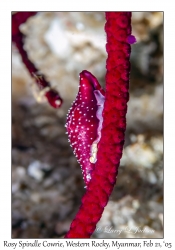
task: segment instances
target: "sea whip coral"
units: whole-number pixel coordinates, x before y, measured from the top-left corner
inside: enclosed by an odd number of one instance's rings
[[[23,62],[28,70],[30,74],[34,79],[39,88],[41,94],[45,96],[52,107],[57,108],[61,107],[62,101],[62,100],[57,91],[51,88],[50,83],[46,81],[44,75],[37,73],[39,72],[37,68],[35,66],[29,59],[27,53],[24,48],[24,44],[23,44],[25,37],[20,30],[20,25],[26,22],[26,20],[30,17],[34,16],[38,12],[18,12],[12,15],[12,40],[15,44],[21,56]]]
[[[106,19],[105,30],[107,34],[107,41],[106,48],[108,55],[106,66],[107,71],[106,76],[106,89],[104,107],[102,115],[103,116],[103,120],[101,132],[101,138],[98,144],[97,161],[91,173],[91,179],[87,187],[86,192],[82,198],[81,204],[79,210],[71,224],[70,229],[64,238],[89,238],[94,231],[97,223],[100,219],[107,202],[115,184],[123,148],[126,125],[126,120],[127,104],[129,97],[128,88],[129,90],[129,81],[130,63],[129,61],[131,49],[130,44],[134,43],[134,39],[131,39],[131,12],[106,12]]]

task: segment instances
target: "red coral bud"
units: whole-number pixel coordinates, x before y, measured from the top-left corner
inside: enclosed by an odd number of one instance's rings
[[[122,154],[123,148],[123,143],[119,143],[121,144],[117,144],[116,147],[116,153],[120,155]]]
[[[117,127],[121,129],[125,129],[126,127],[126,117],[120,117],[122,118],[118,119],[117,123]]]
[[[127,108],[127,104],[125,99],[120,99],[116,100],[116,106],[117,110],[121,111],[119,110],[125,110],[125,112]]]
[[[113,30],[117,28],[116,21],[114,18],[110,18],[109,20],[105,25],[105,31],[111,33],[113,33]]]
[[[130,71],[130,61],[129,63],[127,59],[121,59],[119,60],[118,60],[117,64],[117,68],[121,74],[124,70],[126,71]]]
[[[114,130],[115,133],[113,135],[113,140],[116,144],[120,143],[124,141],[123,135],[123,131],[122,131],[118,129],[115,130],[117,131]]]
[[[78,215],[78,219],[82,221],[83,219],[84,223],[89,223],[90,220],[91,222],[91,219],[93,211],[90,213],[86,213],[85,209],[86,208],[82,207],[81,214]]]
[[[107,205],[108,199],[109,196],[107,195],[110,195],[104,192],[100,192],[99,195],[101,196],[100,199],[100,204],[103,208]]]
[[[129,78],[129,74],[128,70],[125,70],[125,68],[121,74],[121,78],[125,81],[127,81]]]
[[[121,156],[121,155],[116,154],[115,156],[115,154],[111,154],[110,158],[112,162],[112,163],[116,165],[117,164],[119,164]]]
[[[122,28],[126,28],[127,27],[129,23],[129,19],[128,16],[124,15],[126,14],[120,14],[122,15],[118,16],[116,21],[118,25]]]
[[[127,93],[128,93],[129,83],[128,81],[125,81],[121,79],[120,78],[117,82],[118,86],[119,86],[121,91]]]
[[[106,113],[107,123],[108,124],[115,122],[116,123],[118,118],[119,118],[117,113],[116,110],[117,109],[112,108],[114,109],[111,109],[109,113]]]
[[[130,44],[124,43],[122,47],[122,49],[128,58],[130,56],[131,50],[131,46],[129,45]]]
[[[93,202],[89,203],[89,209],[92,211],[97,211],[102,208],[98,205],[100,204],[95,203],[91,203]]]
[[[127,64],[128,62],[124,59],[125,55],[124,52],[120,51],[116,50],[118,51],[113,51],[113,53],[110,53],[108,57],[106,62],[106,66],[107,70],[110,70],[116,66],[120,65],[120,64],[124,65],[122,64]]]
[[[123,46],[122,45],[119,41],[117,41],[116,37],[114,35],[110,35],[108,39],[108,43],[106,45],[106,49],[109,54],[114,52],[115,53],[117,51],[122,51]]]
[[[110,183],[114,185],[116,182],[116,178],[117,174],[109,173],[108,175],[108,179],[110,182]]]
[[[126,42],[127,40],[127,34],[126,30],[120,29],[118,29],[114,35],[116,39],[120,42]]]
[[[106,77],[106,81],[110,83],[116,83],[117,80],[120,79],[121,76],[119,71],[118,71],[116,67],[115,69],[113,69],[109,72],[107,71]]]
[[[97,226],[93,224],[95,223],[90,223],[92,224],[88,224],[86,227],[87,233],[89,233],[91,235],[94,231],[96,227]]]

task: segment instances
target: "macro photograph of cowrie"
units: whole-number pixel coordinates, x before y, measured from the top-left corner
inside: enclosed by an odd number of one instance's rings
[[[12,163],[11,171],[12,179],[12,239],[34,239],[89,238],[94,239],[163,238],[163,122],[163,81],[164,13],[159,11],[131,12],[116,12],[75,12],[71,11],[35,12],[12,12],[11,16],[12,24]]]

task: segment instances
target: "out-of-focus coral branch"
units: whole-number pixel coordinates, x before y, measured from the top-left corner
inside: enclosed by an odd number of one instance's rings
[[[98,146],[97,159],[94,170],[93,169],[91,180],[88,185],[87,190],[82,199],[80,208],[74,219],[68,232],[65,237],[68,238],[89,238],[94,231],[97,223],[101,218],[104,208],[107,204],[111,193],[115,184],[124,143],[126,124],[127,103],[129,98],[129,81],[130,63],[129,61],[131,48],[130,45],[134,40],[131,35],[131,12],[108,12],[106,15],[106,19],[105,30],[107,34],[107,41],[106,48],[108,55],[106,66],[107,71],[106,76],[106,90],[103,114],[103,121],[101,133],[101,138]]]
[[[20,30],[20,25],[26,22],[27,19],[37,14],[37,12],[18,12],[12,15],[12,40],[15,44],[21,56],[22,60],[29,72],[31,76],[35,81],[38,86],[41,93],[43,95],[47,98],[51,106],[55,108],[59,108],[62,104],[62,100],[59,94],[56,90],[52,89],[50,83],[45,79],[44,75],[40,74],[38,69],[35,66],[30,60],[28,57],[27,53],[24,48],[24,41],[25,37]]]

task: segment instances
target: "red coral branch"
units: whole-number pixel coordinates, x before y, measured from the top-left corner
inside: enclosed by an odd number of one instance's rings
[[[34,79],[39,88],[40,91],[44,94],[51,106],[55,108],[59,108],[62,104],[62,100],[59,94],[56,90],[52,89],[49,82],[47,82],[44,76],[44,75],[37,73],[39,72],[37,68],[35,66],[29,59],[27,53],[24,48],[24,44],[23,44],[25,37],[22,33],[19,28],[22,23],[25,23],[28,18],[33,16],[38,12],[18,12],[12,15],[12,40],[16,45],[21,56],[23,62],[28,70],[30,74]]]
[[[129,60],[131,48],[129,43],[133,43],[133,38],[131,35],[131,12],[110,12],[106,14],[106,19],[105,30],[107,34],[107,41],[106,48],[108,55],[106,66],[107,71],[106,76],[106,91],[103,115],[103,124],[101,134],[101,139],[98,146],[97,161],[95,165],[95,168],[92,173],[92,177],[85,194],[82,199],[80,208],[72,223],[69,231],[64,238],[89,238],[94,231],[97,223],[100,219],[115,184],[123,148],[126,125],[126,120],[127,104],[129,97],[128,91],[129,87],[129,80],[130,64]]]

